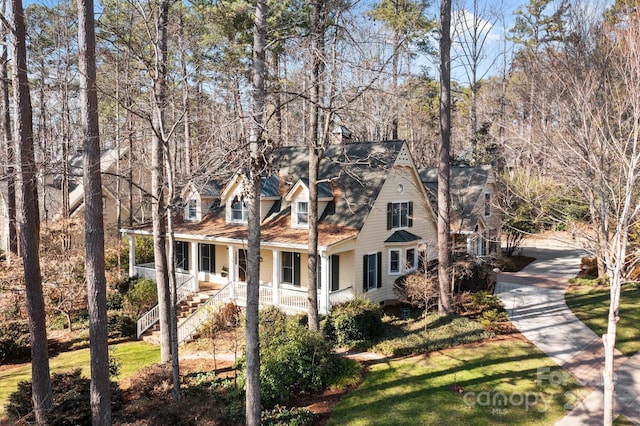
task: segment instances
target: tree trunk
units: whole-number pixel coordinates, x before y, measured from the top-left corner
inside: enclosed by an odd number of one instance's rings
[[[615,347],[618,317],[618,313],[620,297],[620,279],[612,277],[610,292],[610,304],[608,318],[607,332],[602,337],[605,353],[605,364],[603,372],[604,401],[603,406],[604,411],[603,426],[612,426],[614,418],[615,396],[614,366]]]
[[[171,361],[170,304],[170,292],[168,274],[168,262],[174,259],[167,259],[166,244],[166,229],[164,213],[164,191],[165,177],[164,168],[163,135],[164,115],[166,107],[167,44],[167,31],[169,4],[167,0],[162,0],[158,5],[157,28],[159,32],[156,42],[156,52],[154,76],[154,97],[155,97],[152,126],[153,130],[152,141],[152,216],[156,277],[158,294],[161,358],[161,363],[167,363]]]
[[[451,252],[450,221],[450,155],[451,121],[450,54],[451,40],[450,32],[451,14],[451,0],[441,0],[440,61],[440,103],[439,107],[440,115],[440,142],[438,160],[438,219],[437,223],[438,243],[438,262],[439,296],[438,313],[442,316],[447,316],[451,314],[451,294],[450,290],[452,261]]]
[[[8,71],[8,49],[6,28],[3,24],[3,39],[4,41],[2,53],[0,75],[2,82],[2,106],[3,128],[7,168],[6,166],[5,174],[7,181],[7,209],[8,229],[9,233],[8,238],[8,245],[7,262],[10,263],[11,255],[18,254],[18,243],[16,225],[15,158],[14,140],[12,135],[10,111],[11,107],[10,102],[10,95]],[[5,1],[3,1],[2,10],[5,10]]]
[[[18,205],[21,251],[23,260],[30,333],[32,375],[32,397],[37,424],[45,424],[45,412],[52,408],[53,404],[50,375],[44,305],[39,256],[40,239],[39,235],[40,227],[36,167],[33,142],[32,109],[30,101],[29,85],[27,69],[26,33],[24,12],[21,0],[11,0],[13,34],[12,71],[16,129],[15,134],[18,143],[17,158],[20,169],[20,196]]]
[[[86,258],[85,263],[90,327],[91,399],[92,425],[111,425],[111,405],[109,374],[105,263],[101,172],[97,89],[96,91],[95,36],[94,5],[93,0],[79,0],[78,5],[78,37],[81,113],[81,119],[83,134],[83,177],[85,208],[85,248]]]
[[[247,299],[246,326],[246,357],[247,361],[246,370],[247,381],[246,386],[246,421],[248,426],[259,426],[261,414],[260,379],[259,324],[260,240],[260,204],[261,174],[263,162],[262,144],[263,118],[265,102],[265,80],[266,67],[265,63],[267,6],[266,0],[257,0],[254,22],[253,67],[252,83],[253,97],[253,107],[250,134],[250,153],[248,210]]]
[[[310,106],[309,113],[309,163],[308,167],[309,183],[308,225],[309,229],[308,252],[308,275],[309,279],[308,290],[309,311],[308,316],[308,326],[310,330],[318,331],[319,327],[318,298],[317,294],[318,272],[318,182],[319,164],[322,154],[322,144],[319,132],[320,110],[321,78],[323,71],[324,36],[325,14],[325,0],[315,0],[313,4],[314,8],[311,25],[311,50],[312,58],[309,102]]]

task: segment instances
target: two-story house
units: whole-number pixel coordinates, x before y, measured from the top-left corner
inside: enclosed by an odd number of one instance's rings
[[[400,141],[374,143],[353,143],[329,145],[325,151],[319,167],[318,218],[319,283],[309,283],[307,270],[309,227],[308,148],[300,146],[279,148],[273,154],[274,173],[263,178],[260,197],[261,233],[260,304],[275,304],[287,312],[303,312],[307,310],[307,290],[310,285],[317,285],[320,312],[327,312],[333,304],[359,296],[381,303],[396,299],[393,289],[395,279],[417,268],[420,255],[435,258],[436,227],[434,214],[425,188],[406,144]],[[176,245],[176,266],[181,273],[192,277],[195,288],[212,283],[225,286],[225,295],[239,305],[244,305],[246,292],[247,210],[244,200],[244,176],[238,173],[224,184],[187,185],[183,191],[184,205],[183,219],[174,226]],[[130,239],[131,274],[150,275],[145,269],[153,265],[134,265],[134,237],[151,237],[151,227],[124,230]]]

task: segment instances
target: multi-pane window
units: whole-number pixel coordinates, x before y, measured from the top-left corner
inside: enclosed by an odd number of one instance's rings
[[[185,271],[189,271],[189,242],[177,241],[175,243],[175,263],[176,269]]]
[[[395,202],[387,204],[387,229],[392,229],[409,227],[413,227],[413,202]]]
[[[415,269],[416,265],[416,252],[414,248],[411,248],[406,250],[406,261],[405,266],[406,270],[411,270]]]
[[[200,257],[199,260],[199,270],[203,272],[215,272],[215,246],[211,244],[199,244]]]
[[[293,252],[281,252],[282,262],[282,279],[281,277],[283,283],[292,285],[296,286],[300,286],[300,254]]]
[[[245,202],[237,197],[235,197],[231,205],[231,217],[232,221],[239,222],[246,222],[248,213],[247,208]]]
[[[364,292],[381,286],[382,282],[381,265],[382,253],[378,252],[373,254],[364,255],[363,260],[363,286]]]
[[[308,202],[297,202],[297,224],[300,225],[308,225]]]
[[[187,211],[187,215],[188,219],[196,219],[197,217],[197,200],[191,198],[188,202]]]
[[[389,272],[392,274],[398,274],[402,271],[400,270],[401,264],[401,251],[397,249],[393,249],[389,251]]]

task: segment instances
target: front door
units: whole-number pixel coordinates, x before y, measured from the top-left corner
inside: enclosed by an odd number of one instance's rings
[[[239,249],[238,252],[238,266],[237,271],[238,269],[237,275],[238,273],[237,280],[240,282],[246,282],[247,259],[247,251],[244,249]]]

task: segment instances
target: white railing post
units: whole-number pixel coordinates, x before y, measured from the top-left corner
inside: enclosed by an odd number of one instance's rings
[[[320,280],[320,293],[319,297],[320,303],[320,314],[327,314],[330,308],[329,302],[330,282],[329,278],[331,275],[329,257],[323,252],[320,257],[320,269],[321,273]]]
[[[235,255],[235,250],[234,246],[230,245],[227,246],[228,254],[228,280],[232,282],[236,280],[236,276]]]
[[[128,235],[129,251],[129,276],[131,277],[135,275],[134,273],[135,261],[135,236],[131,235]]]
[[[280,252],[277,250],[273,250],[273,254],[272,259],[273,257],[272,266],[273,271],[272,274],[272,302],[274,306],[279,306],[279,295],[280,273]]]
[[[199,247],[197,242],[192,241],[190,244],[191,264],[190,266],[191,272],[194,278],[194,282],[195,290],[198,291],[199,287],[199,277],[198,279],[199,271]]]

